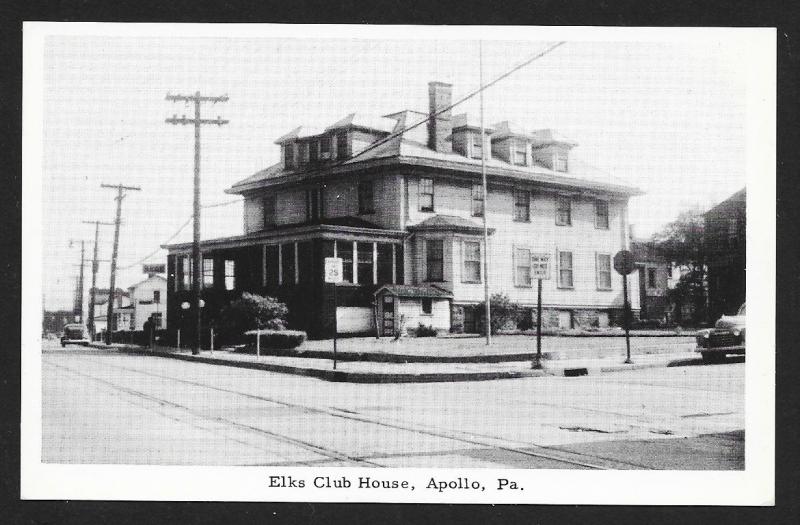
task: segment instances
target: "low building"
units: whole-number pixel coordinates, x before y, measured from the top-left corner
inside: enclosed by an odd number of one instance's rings
[[[577,144],[551,129],[526,130],[507,121],[492,125],[484,137],[472,117],[451,114],[452,86],[436,81],[428,85],[429,111],[401,110],[378,117],[351,114],[323,129],[296,128],[275,141],[281,150],[281,161],[236,183],[226,192],[244,197],[243,235],[202,241],[202,292],[206,327],[224,305],[244,291],[274,296],[288,305],[290,326],[307,331],[311,337],[331,337],[335,318],[340,332],[375,332],[375,293],[379,291],[380,306],[390,297],[397,306],[392,321],[432,318],[438,325],[440,312],[427,314],[428,298],[449,306],[449,317],[440,327],[453,331],[479,331],[485,282],[483,254],[488,254],[490,291],[507,295],[511,301],[529,310],[537,304],[537,288],[532,270],[537,254],[550,256],[553,277],[543,282],[544,323],[565,326],[602,325],[622,319],[622,280],[614,277],[612,259],[615,253],[628,247],[627,200],[642,192],[570,157]],[[180,321],[180,304],[191,299],[191,243],[168,245],[167,310],[172,330]],[[332,285],[322,282],[325,257],[344,259],[344,282],[338,285],[336,306]],[[481,158],[485,151],[489,195],[484,198],[481,176]],[[483,214],[489,226],[488,244],[483,237]],[[433,286],[448,297],[429,298]],[[639,296],[632,295],[634,315],[639,313]],[[385,309],[380,317],[384,333],[388,314]],[[637,274],[630,279],[632,289],[639,289]]]
[[[641,320],[671,321],[674,316],[668,294],[670,280],[673,275],[673,265],[659,254],[654,243],[650,241],[637,240],[639,241],[631,241],[631,251],[634,257],[638,274],[640,311],[639,316]],[[636,294],[636,289],[630,291]]]
[[[705,247],[708,272],[709,296],[709,313],[712,321],[724,314],[734,315],[745,300],[746,294],[746,187],[714,207],[704,214],[705,222]]]
[[[151,275],[146,279],[129,287],[128,291],[131,303],[132,311],[130,322],[130,330],[140,331],[144,329],[144,323],[152,317],[156,329],[166,328],[166,306],[167,284],[166,278],[160,275]]]

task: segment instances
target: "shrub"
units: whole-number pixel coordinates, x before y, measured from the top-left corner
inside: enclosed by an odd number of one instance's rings
[[[307,336],[306,332],[302,331],[288,330],[263,330],[260,335],[261,347],[262,350],[276,349],[292,349],[298,347],[306,340]],[[245,335],[250,339],[250,343],[240,350],[249,353],[256,353],[256,346],[253,342],[256,331],[248,331]]]
[[[420,323],[415,333],[416,337],[437,337],[437,330],[431,326],[427,326]]]
[[[241,297],[226,305],[220,312],[217,330],[220,344],[233,344],[243,342],[247,342],[244,333],[249,330],[259,329],[266,330],[283,330],[286,325],[285,319],[289,311],[285,304],[272,297],[258,295],[244,292]]]
[[[513,324],[517,323],[520,315],[520,309],[516,303],[511,302],[507,295],[499,293],[490,296],[491,320],[491,333],[496,334],[499,330],[503,329],[509,324]],[[478,312],[485,312],[485,302],[478,305]],[[482,331],[485,333],[485,326]]]

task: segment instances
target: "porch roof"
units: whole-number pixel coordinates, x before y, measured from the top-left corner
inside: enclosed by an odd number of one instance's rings
[[[427,298],[450,299],[454,296],[446,290],[435,285],[385,285],[377,290],[375,293],[376,296],[382,293],[387,293],[397,297],[410,298]]]
[[[384,229],[362,219],[354,217],[341,217],[337,218],[326,219],[321,223],[310,224],[306,223],[290,224],[240,235],[204,240],[200,242],[201,250],[232,248],[237,248],[264,243],[314,238],[335,238],[344,236],[361,237],[387,241],[394,241],[402,239],[408,233],[402,230]],[[192,249],[192,242],[160,245],[162,249],[166,249],[171,253],[181,252]]]
[[[435,215],[417,224],[408,226],[409,231],[454,231],[468,233],[483,233],[483,226],[468,219],[456,216],[446,215]],[[488,228],[488,233],[493,234],[495,230],[494,228]]]

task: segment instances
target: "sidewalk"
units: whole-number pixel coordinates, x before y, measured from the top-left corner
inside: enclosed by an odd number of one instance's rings
[[[210,364],[246,368],[313,377],[334,382],[378,383],[439,382],[474,381],[530,377],[591,375],[619,371],[672,366],[694,362],[699,360],[694,353],[682,352],[631,356],[634,364],[624,364],[625,355],[597,358],[542,360],[542,370],[533,370],[529,360],[473,363],[468,362],[444,363],[413,362],[409,363],[350,361],[339,361],[334,371],[332,359],[267,355],[258,356],[221,350],[212,351],[204,350],[193,356],[189,350],[161,347],[154,350],[131,345],[115,344],[111,348],[137,355],[149,355]],[[108,349],[106,345],[93,343],[91,347]]]

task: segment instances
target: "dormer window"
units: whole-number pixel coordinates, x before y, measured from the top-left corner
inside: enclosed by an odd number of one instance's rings
[[[481,159],[483,155],[483,144],[482,135],[480,131],[471,134],[472,138],[472,144],[471,157],[477,159]]]
[[[294,143],[287,143],[283,145],[284,151],[284,164],[286,169],[292,169],[294,166]]]
[[[512,144],[512,164],[519,165],[523,166],[527,165],[527,142],[523,140],[514,140]]]
[[[320,138],[319,145],[320,143],[320,159],[327,160],[331,158],[331,136],[325,136]]]
[[[560,149],[555,152],[554,157],[554,171],[563,172],[568,172],[568,154],[566,150]]]
[[[309,156],[309,147],[308,143],[304,142],[300,142],[298,145],[298,163],[304,163],[308,162]]]
[[[314,140],[309,142],[307,146],[309,151],[309,162],[315,162],[319,160],[318,141]]]
[[[348,157],[348,138],[346,132],[343,131],[337,134],[337,158],[342,159]]]

